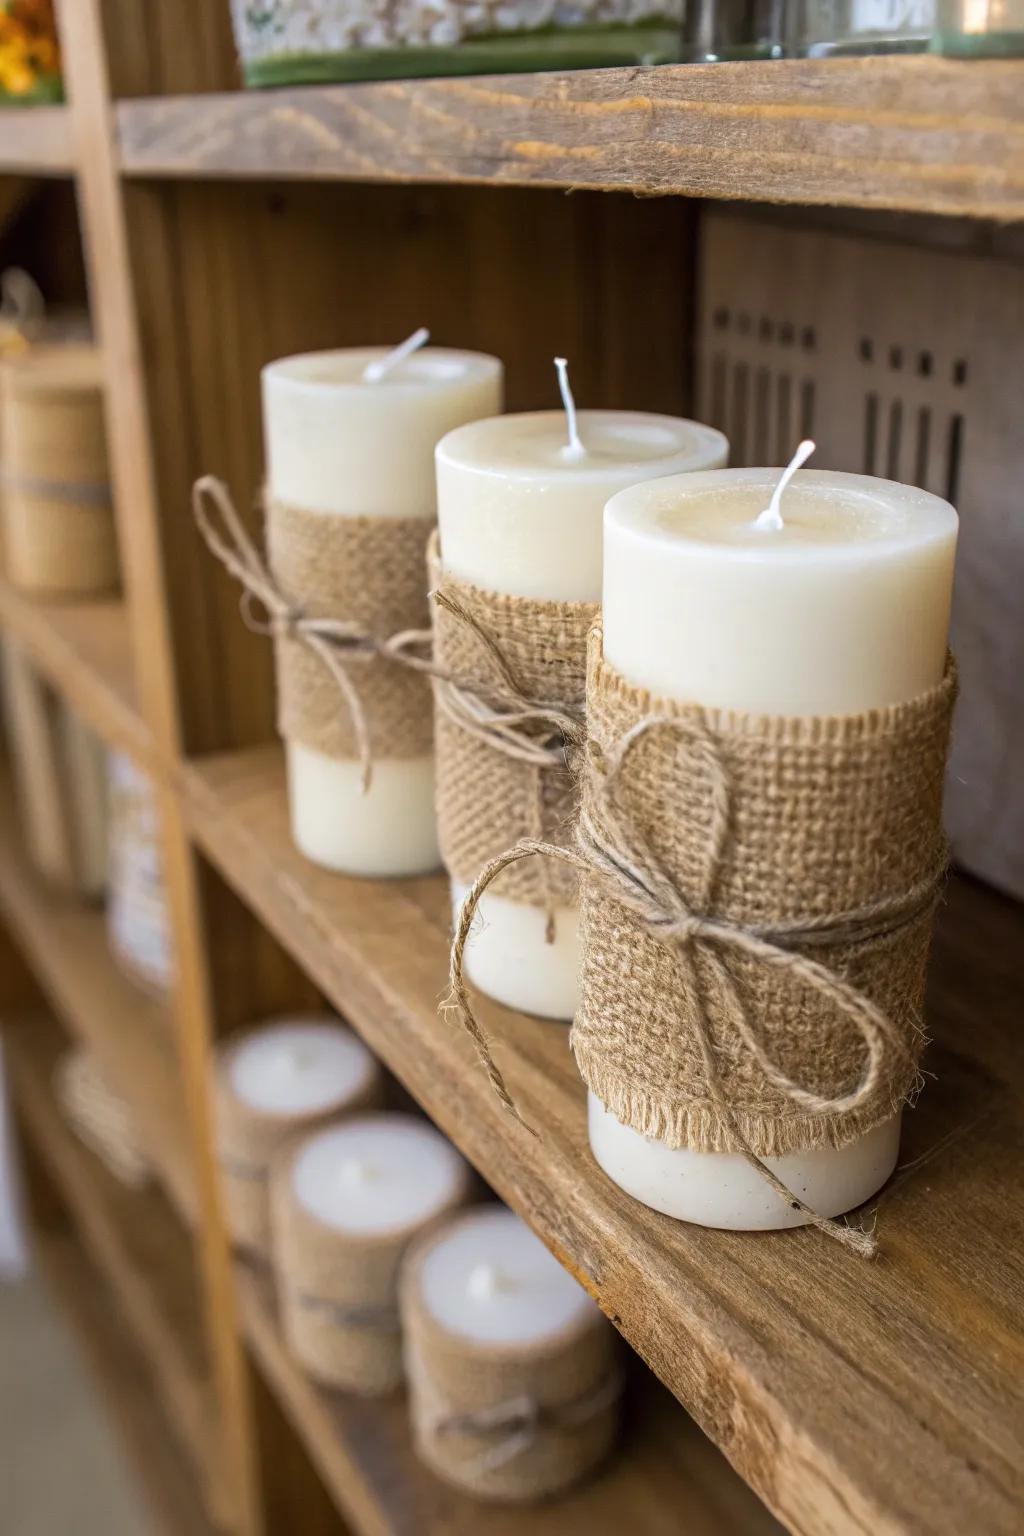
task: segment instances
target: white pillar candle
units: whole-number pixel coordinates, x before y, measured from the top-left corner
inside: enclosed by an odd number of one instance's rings
[[[331,1017],[299,1016],[271,1020],[234,1043],[229,1059],[228,1076],[231,1090],[243,1105],[264,1115],[287,1117],[316,1116],[362,1097],[380,1072],[376,1060],[364,1044],[345,1026]]]
[[[468,1176],[466,1164],[454,1147],[429,1123],[402,1113],[380,1113],[356,1117],[312,1135],[298,1152],[291,1169],[292,1189],[297,1202],[323,1225],[339,1232],[365,1237],[397,1231],[413,1232],[459,1200]]]
[[[458,428],[437,445],[438,514],[443,568],[455,578],[504,594],[547,601],[599,603],[601,593],[601,520],[604,504],[618,490],[642,480],[725,464],[728,442],[718,431],[684,419],[625,411],[581,411],[575,419],[580,447],[570,441],[565,414],[559,410],[507,416]],[[576,1009],[579,952],[575,908],[556,908],[554,943],[546,942],[547,913],[488,891],[482,899],[465,954],[467,976],[478,988],[507,1005],[545,1018],[570,1019]],[[456,912],[467,890],[456,882],[452,894]]]
[[[780,716],[849,714],[909,700],[940,683],[944,671],[957,527],[957,515],[948,503],[917,489],[853,474],[805,471],[795,477],[781,502],[781,527],[759,517],[768,505],[780,471],[751,468],[681,477],[623,492],[610,501],[605,513],[604,646],[605,659],[631,682],[675,700]],[[591,1094],[589,1120],[591,1145],[598,1162],[620,1187],[656,1210],[705,1225],[743,1229],[773,1229],[804,1224],[803,1214],[788,1208],[740,1155],[673,1150],[622,1125]],[[836,1216],[869,1198],[891,1174],[898,1153],[899,1115],[839,1150],[827,1148],[764,1160],[795,1193],[822,1215]]]
[[[597,1316],[597,1306],[520,1219],[502,1206],[484,1206],[458,1216],[425,1254],[418,1275],[420,1294],[428,1312],[447,1332],[483,1344],[528,1348],[574,1330]]]
[[[432,348],[418,351],[380,372],[387,349],[365,348],[300,355],[274,362],[263,370],[263,408],[269,497],[296,507],[339,516],[430,517],[435,509],[433,450],[438,439],[455,426],[502,409],[503,369],[498,359],[477,353]],[[434,868],[439,863],[433,804],[433,761],[430,753],[413,759],[375,758],[371,788],[363,795],[359,762],[335,759],[291,741],[286,746],[292,828],[297,847],[314,862],[331,869],[365,876],[413,875]]]

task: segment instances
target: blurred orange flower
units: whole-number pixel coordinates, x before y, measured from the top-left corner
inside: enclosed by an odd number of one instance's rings
[[[15,97],[52,97],[59,76],[60,62],[52,0],[0,0],[0,93]]]

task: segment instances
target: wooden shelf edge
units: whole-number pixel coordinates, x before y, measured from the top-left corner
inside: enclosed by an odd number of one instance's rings
[[[91,1259],[117,1297],[119,1318],[146,1360],[166,1412],[197,1471],[212,1509],[222,1507],[217,1472],[213,1459],[215,1412],[205,1361],[205,1347],[196,1305],[190,1241],[165,1204],[162,1209],[151,1191],[126,1191],[66,1126],[53,1094],[51,1077],[62,1050],[59,1028],[40,1014],[4,1019],[5,1052],[13,1095],[28,1135],[58,1188]]]
[[[0,911],[54,1008],[74,1034],[94,1051],[114,1085],[132,1105],[163,1183],[183,1219],[192,1226],[196,1218],[196,1194],[188,1145],[185,1109],[170,1032],[172,1025],[164,1005],[139,989],[118,968],[109,951],[103,913],[48,889],[31,867],[19,843],[16,813],[8,780],[0,774]]]
[[[214,1536],[215,1528],[209,1521],[186,1462],[167,1433],[166,1419],[154,1401],[150,1376],[111,1315],[109,1292],[79,1245],[70,1235],[39,1231],[33,1235],[32,1254],[50,1291],[68,1322],[140,1483],[158,1530],[165,1536]]]
[[[496,1103],[465,1036],[436,1014],[447,966],[449,896],[441,879],[378,883],[334,877],[303,860],[290,841],[281,750],[267,747],[195,762],[185,770],[186,807],[193,834],[225,878],[503,1198],[532,1225],[779,1518],[798,1533],[903,1527],[918,1516],[938,1535],[975,1521],[992,1533],[1013,1531],[1015,1501],[1024,1487],[994,1402],[1016,1394],[1001,1346],[978,1351],[974,1338],[1001,1339],[1022,1302],[1001,1239],[1007,1138],[1022,1140],[1010,1111],[1018,1088],[991,1088],[1024,1064],[1007,1056],[1021,967],[1020,911],[981,887],[955,883],[936,949],[929,1021],[937,1038],[929,1062],[939,1075],[904,1128],[904,1166],[879,1198],[884,1258],[866,1265],[812,1230],[751,1236],[676,1224],[632,1202],[597,1170],[587,1146],[584,1094],[560,1029],[478,1000],[480,1017],[527,1120],[543,1127],[541,1140],[527,1138]],[[949,1132],[975,1118],[991,1128],[991,1141]],[[961,1297],[965,1241],[972,1256],[971,1282]],[[960,1308],[977,1307],[980,1320],[965,1332]],[[886,1423],[886,1456],[880,1459],[875,1425]],[[900,1353],[893,1340],[913,1336],[914,1349]]]
[[[102,740],[129,753],[143,767],[158,768],[153,740],[138,710],[133,676],[127,608],[123,601],[111,599],[84,603],[43,602],[27,597],[0,576],[0,629],[21,645],[40,672]]]
[[[124,101],[118,107],[121,170],[126,176],[321,179],[517,185],[871,208],[1002,219],[1024,218],[1024,61],[948,61],[925,56],[676,65],[368,83]]]
[[[70,109],[63,105],[24,107],[0,105],[0,173],[21,173],[38,176],[54,176],[73,175],[76,166]]]

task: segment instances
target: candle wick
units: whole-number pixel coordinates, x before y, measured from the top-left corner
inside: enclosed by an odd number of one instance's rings
[[[554,360],[563,405],[567,419],[568,442],[567,451],[570,456],[576,458],[584,456],[585,449],[578,432],[577,413],[575,402],[569,382],[567,358],[557,356]]]
[[[431,335],[427,328],[421,326],[404,341],[381,358],[367,365],[363,372],[364,381],[374,383],[381,380],[398,365],[426,343]]]
[[[768,506],[755,520],[754,527],[763,530],[781,530],[784,526],[781,510],[781,500],[784,492],[795,474],[814,452],[816,445],[812,440],[807,439],[800,442],[790,462],[783,471],[777,483]]]

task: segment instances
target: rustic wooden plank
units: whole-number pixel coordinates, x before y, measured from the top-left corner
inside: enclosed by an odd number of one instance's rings
[[[67,1206],[87,1250],[117,1296],[118,1315],[147,1362],[165,1410],[211,1497],[221,1478],[211,1433],[215,1421],[190,1244],[166,1202],[154,1190],[134,1191],[120,1184],[66,1126],[52,1090],[52,1073],[65,1048],[59,1028],[43,1014],[33,1014],[4,1020],[5,1057],[10,1068],[11,1084],[22,1119]]]
[[[477,1536],[482,1522],[480,1502],[442,1483],[419,1463],[412,1449],[405,1397],[400,1392],[381,1399],[359,1399],[318,1387],[289,1356],[278,1323],[271,1284],[263,1271],[242,1265],[238,1273],[243,1322],[255,1356],[340,1509],[359,1536]],[[631,1376],[624,1414],[624,1438],[620,1449],[596,1479],[563,1497],[527,1511],[513,1507],[487,1507],[487,1536],[594,1536],[627,1528],[635,1536],[721,1536],[769,1536],[780,1529],[701,1432],[642,1367]]]
[[[189,1222],[195,1219],[195,1196],[181,1083],[175,1060],[170,1018],[164,1005],[141,990],[118,969],[109,951],[102,912],[46,888],[26,860],[19,843],[16,812],[7,782],[0,778],[0,905],[5,921],[58,1014],[79,1039],[93,1049],[113,1084],[134,1106],[148,1149],[177,1208]]]
[[[348,179],[519,184],[909,210],[1003,218],[1024,216],[1024,63],[879,58],[669,66],[379,83],[122,102],[118,110],[122,169],[130,175]]]
[[[23,173],[35,176],[59,176],[72,174],[76,168],[69,110],[63,105],[30,107],[0,106],[0,173]]]
[[[140,764],[153,764],[152,738],[137,708],[127,610],[122,602],[111,600],[66,603],[42,602],[26,597],[0,576],[0,625],[17,639],[51,684],[102,739],[129,752]]]
[[[967,881],[955,880],[941,919],[927,1021],[935,1041],[926,1064],[935,1077],[906,1123],[901,1169],[877,1202],[882,1245],[880,1262],[866,1265],[813,1231],[750,1235],[714,1232],[674,1223],[635,1204],[598,1172],[587,1151],[583,1093],[560,1027],[480,1004],[504,1072],[542,1140],[534,1142],[497,1106],[464,1037],[436,1014],[447,967],[448,897],[441,879],[385,883],[348,881],[314,869],[295,852],[289,835],[280,752],[268,747],[196,762],[184,782],[193,830],[209,856],[423,1106],[576,1275],[786,1526],[803,1535],[980,1532],[996,1536],[1017,1530],[1024,1485],[1021,1468],[1024,1278],[1014,1254],[1024,1240],[1024,1205],[1018,1177],[1024,1131],[1015,1103],[1024,1071],[1019,1015],[1024,970],[1022,909]]]
[[[36,1232],[33,1238],[33,1256],[72,1329],[101,1397],[140,1480],[159,1536],[214,1536],[214,1527],[207,1517],[188,1464],[167,1432],[167,1422],[153,1394],[151,1378],[111,1311],[109,1291],[72,1235]]]

